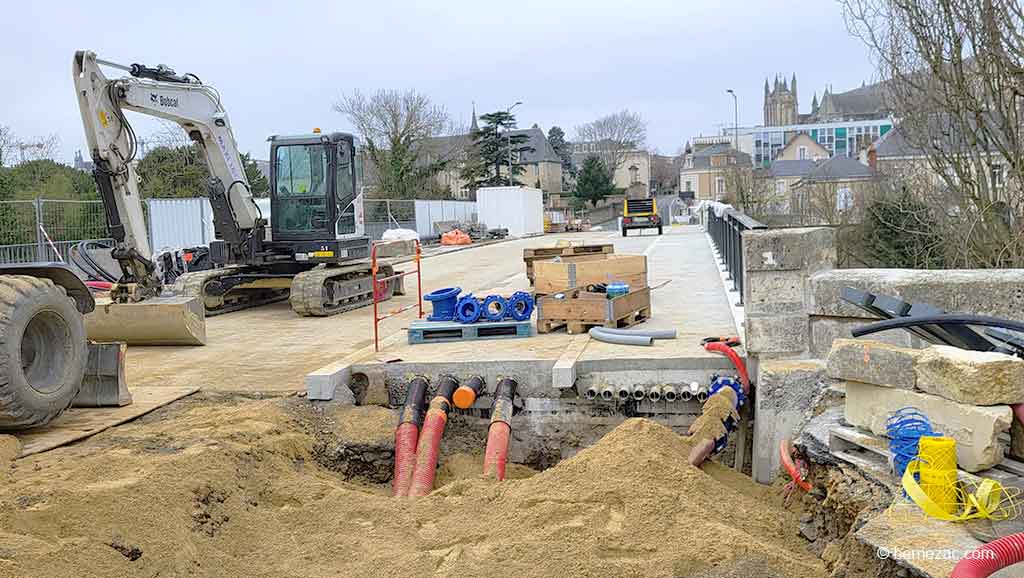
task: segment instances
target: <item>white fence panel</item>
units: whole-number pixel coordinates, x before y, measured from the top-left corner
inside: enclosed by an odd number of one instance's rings
[[[207,245],[214,239],[214,230],[211,206],[207,198],[179,198],[175,199],[147,199],[149,218],[149,232],[153,250],[157,251],[161,249]]]
[[[475,203],[464,201],[426,200],[415,200],[416,229],[422,240],[438,236],[434,230],[434,224],[438,222],[447,221],[475,222],[476,218]]]

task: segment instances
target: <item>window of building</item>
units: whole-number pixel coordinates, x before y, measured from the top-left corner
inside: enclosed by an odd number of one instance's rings
[[[630,177],[630,183],[635,184],[640,182],[639,175],[639,169],[636,165],[632,165],[629,169]]]
[[[842,187],[837,190],[836,197],[836,207],[838,211],[846,211],[851,209],[853,205],[853,192],[847,187]]]
[[[805,146],[800,146],[798,149],[798,159],[801,160],[806,160],[807,158],[807,147]]]
[[[726,191],[725,182],[725,177],[716,177],[716,195],[724,195]]]
[[[776,192],[779,193],[785,193],[786,189],[786,181],[784,180],[777,180],[776,183]]]
[[[1006,177],[1005,168],[1000,164],[992,164],[990,167],[990,174],[991,186],[994,188],[1002,188],[1005,184],[1005,175]]]

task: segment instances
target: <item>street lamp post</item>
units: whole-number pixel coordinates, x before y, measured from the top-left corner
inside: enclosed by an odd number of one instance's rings
[[[506,130],[507,135],[508,157],[508,181],[510,187],[512,183],[512,159],[511,136],[511,127]],[[510,116],[512,110],[517,106],[522,104],[522,102],[518,101],[506,109],[506,113]]]
[[[727,89],[726,92],[732,96],[734,100],[734,147],[737,151],[739,150],[738,141],[738,99],[736,93],[731,89]]]

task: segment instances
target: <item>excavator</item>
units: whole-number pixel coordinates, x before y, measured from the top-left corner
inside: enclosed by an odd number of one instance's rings
[[[254,201],[227,114],[218,91],[192,74],[179,74],[167,66],[124,65],[99,59],[93,52],[79,51],[74,54],[73,77],[85,132],[95,168],[93,173],[106,213],[109,232],[115,243],[111,256],[120,264],[121,278],[111,292],[111,301],[128,304],[156,298],[164,291],[148,241],[134,164],[138,151],[138,141],[125,110],[177,123],[203,152],[210,173],[205,192],[212,206],[216,238],[209,246],[214,269],[181,274],[167,293],[201,301],[205,317],[288,299],[294,312],[303,316],[329,316],[367,305],[373,299],[368,239],[363,233],[359,164],[355,137],[342,133],[270,136],[270,187],[271,213],[268,221]],[[399,285],[390,281],[378,286],[378,298],[389,299]],[[125,71],[129,75],[110,80],[100,66]],[[379,266],[380,277],[392,277],[392,265]]]
[[[110,303],[99,303],[72,269],[63,263],[0,264],[0,432],[45,425],[73,404],[87,406],[124,403],[118,382],[81,398],[87,363],[100,351],[119,353],[97,342],[109,340],[138,344],[202,344],[205,340],[205,317],[289,298],[293,311],[304,316],[327,316],[363,306],[373,299],[369,245],[362,229],[360,178],[355,137],[340,133],[270,137],[271,216],[268,222],[253,199],[229,120],[217,91],[192,74],[180,75],[166,66],[122,65],[98,59],[93,52],[78,51],[73,58],[74,83],[110,236],[115,240],[111,255],[122,269],[119,281],[111,288]],[[167,291],[153,261],[135,170],[139,142],[124,112],[131,111],[176,122],[203,151],[211,174],[206,188],[214,213],[216,238],[209,250],[217,269],[182,274]],[[377,283],[377,298],[387,299],[401,287],[396,281]],[[110,80],[100,66],[123,70],[128,76]],[[384,263],[377,269],[381,277],[393,277],[393,266]]]

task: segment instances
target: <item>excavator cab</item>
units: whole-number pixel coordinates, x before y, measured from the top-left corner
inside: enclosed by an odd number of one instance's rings
[[[314,133],[310,135],[271,137],[271,227],[273,241],[300,241],[341,239],[358,236],[357,219],[358,170],[355,140],[352,135],[337,132],[326,135]]]

